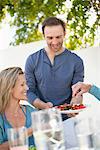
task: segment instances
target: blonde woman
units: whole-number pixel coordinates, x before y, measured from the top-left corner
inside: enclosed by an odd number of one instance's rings
[[[19,103],[20,100],[26,100],[27,98],[26,94],[28,87],[27,87],[25,79],[24,74],[21,68],[17,67],[11,67],[13,68],[8,68],[0,72],[0,150],[8,150],[9,148],[9,146],[7,140],[7,129],[10,128],[14,128],[24,126],[26,126],[28,131],[29,139],[29,145],[34,145],[34,140],[32,135],[31,122],[31,112],[35,111],[36,110],[28,106],[21,106]]]

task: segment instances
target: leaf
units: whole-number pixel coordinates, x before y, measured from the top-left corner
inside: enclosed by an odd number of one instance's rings
[[[98,0],[93,1],[89,0],[69,0],[72,4],[70,8],[67,8],[66,4],[69,1],[65,0],[17,0],[0,0],[0,21],[2,22],[6,16],[7,13],[9,13],[12,19],[9,23],[11,26],[15,26],[16,28],[16,33],[14,37],[14,40],[10,44],[17,45],[21,43],[28,43],[33,41],[40,40],[43,38],[42,34],[40,31],[40,27],[42,22],[46,17],[59,15],[63,15],[67,23],[67,27],[69,30],[69,34],[67,40],[65,41],[65,45],[69,47],[71,49],[79,49],[85,46],[93,44],[95,40],[95,34],[100,25],[100,21],[99,6]],[[88,23],[88,19],[90,16],[90,11],[92,7],[95,11],[96,15],[97,15],[96,20],[92,26],[90,27]]]

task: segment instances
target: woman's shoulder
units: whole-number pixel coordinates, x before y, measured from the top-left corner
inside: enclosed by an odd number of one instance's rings
[[[26,106],[28,110],[32,112],[38,110],[29,106]]]
[[[0,112],[0,121],[3,120],[3,116]]]
[[[3,116],[4,115],[0,114],[0,126],[4,125],[3,124]]]

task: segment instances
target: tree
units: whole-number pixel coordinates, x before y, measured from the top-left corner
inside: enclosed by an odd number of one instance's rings
[[[0,0],[0,22],[2,22],[4,18],[5,18],[7,13],[9,13],[11,17],[11,23],[10,21],[11,26],[16,26],[15,42],[14,40],[12,43],[13,45],[17,45],[21,43],[27,43],[38,40],[43,39],[43,37],[40,30],[39,30],[41,26],[41,22],[47,17],[52,16],[62,15],[66,21],[67,22],[67,26],[68,36],[66,36],[66,41],[65,43],[68,48],[73,49],[73,50],[77,48],[89,46],[94,44],[95,37],[95,33],[98,28],[100,24],[100,15],[99,11],[100,5],[99,0],[49,0]],[[89,20],[95,13],[95,20],[90,26],[89,24]],[[94,11],[94,13],[90,14],[91,11]],[[70,3],[70,8],[69,6]]]

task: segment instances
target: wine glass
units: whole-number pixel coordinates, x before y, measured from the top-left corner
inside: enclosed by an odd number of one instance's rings
[[[59,110],[54,108],[50,108],[50,109],[41,110],[36,112],[32,112],[32,127],[34,132],[33,133],[35,138],[35,142],[37,149],[38,150],[65,150],[64,140],[63,133],[63,128],[61,114]]]
[[[18,128],[9,128],[7,132],[9,145],[10,149],[11,150],[28,150],[28,140],[27,131],[26,127],[22,127]]]

